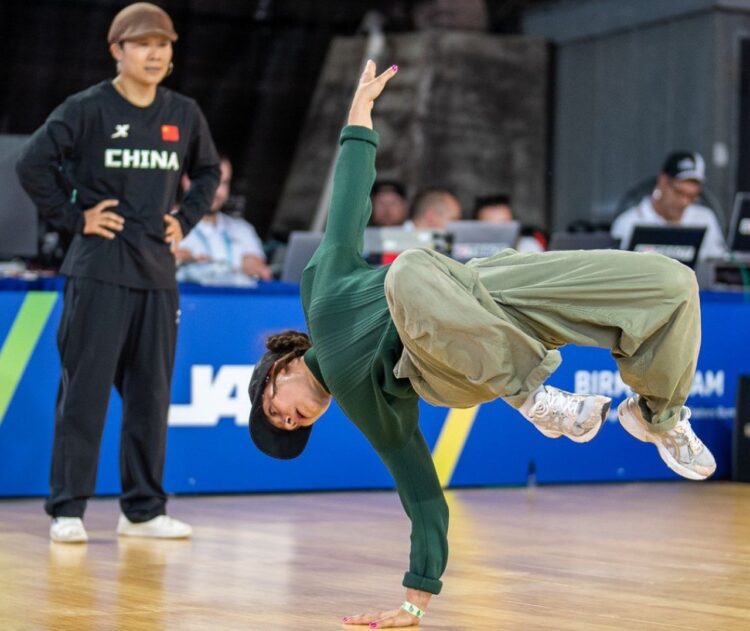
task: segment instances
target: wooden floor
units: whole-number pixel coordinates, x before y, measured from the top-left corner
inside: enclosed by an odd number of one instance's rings
[[[397,607],[404,597],[400,584],[408,554],[408,524],[394,493],[359,493],[175,498],[169,503],[172,515],[191,521],[196,531],[191,542],[118,539],[113,532],[118,510],[115,499],[95,500],[90,505],[86,521],[92,541],[85,545],[51,544],[39,500],[0,500],[0,628],[4,630],[230,630],[341,630],[340,618],[368,609]],[[750,485],[723,483],[669,483],[653,484],[542,487],[534,489],[468,490],[448,493],[451,510],[451,553],[443,594],[434,598],[421,628],[448,630],[704,630],[750,629]]]

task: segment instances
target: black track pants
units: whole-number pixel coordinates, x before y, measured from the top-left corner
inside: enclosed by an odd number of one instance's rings
[[[86,278],[73,277],[68,279],[65,289],[63,313],[58,332],[58,343],[62,367],[55,414],[55,427],[49,495],[44,508],[52,516],[83,517],[87,499],[94,493],[101,437],[112,384],[116,386],[123,400],[120,466],[122,490],[121,509],[133,521],[144,521],[165,513],[166,498],[162,486],[168,410],[177,331],[178,292],[171,289],[147,290],[134,289]]]

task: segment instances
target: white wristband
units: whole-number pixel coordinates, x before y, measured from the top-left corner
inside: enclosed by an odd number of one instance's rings
[[[410,614],[420,619],[425,615],[425,611],[421,609],[412,603],[408,601],[404,601],[401,608]]]

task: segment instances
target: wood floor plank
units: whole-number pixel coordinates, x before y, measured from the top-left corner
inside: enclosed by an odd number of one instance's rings
[[[84,545],[50,544],[40,500],[0,500],[0,628],[21,631],[113,630],[142,631],[341,629],[340,617],[369,609],[397,607],[404,595],[400,583],[408,556],[409,526],[394,492],[281,495],[181,497],[170,500],[170,513],[193,524],[195,532],[191,541],[162,541],[116,537],[114,530],[119,509],[115,499],[92,500],[85,520],[91,541]],[[492,630],[589,631],[654,629],[660,631],[750,630],[750,484],[680,483],[596,485],[450,491],[447,495],[451,511],[451,554],[443,594],[434,598],[422,627],[429,630]]]

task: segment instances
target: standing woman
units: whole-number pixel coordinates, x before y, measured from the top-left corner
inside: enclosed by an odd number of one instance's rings
[[[404,576],[405,602],[397,610],[373,611],[345,618],[345,624],[385,628],[418,625],[433,595],[440,593],[448,554],[448,510],[429,450],[418,424],[418,399],[448,407],[468,407],[501,397],[546,436],[588,443],[598,432],[612,402],[608,397],[567,393],[544,383],[562,361],[558,348],[567,343],[610,348],[624,380],[636,393],[617,408],[622,428],[639,440],[653,443],[668,466],[684,477],[704,480],[716,470],[713,456],[692,430],[689,410],[684,404],[692,385],[700,342],[700,316],[696,278],[690,268],[661,255],[606,251],[581,251],[520,254],[509,249],[487,259],[475,259],[464,265],[429,250],[406,250],[389,267],[370,268],[361,256],[364,231],[368,221],[378,139],[370,117],[374,102],[398,69],[394,66],[377,76],[370,60],[360,80],[341,139],[330,210],[323,241],[303,273],[300,295],[310,335],[289,331],[270,337],[250,380],[250,433],[257,447],[269,456],[288,459],[301,454],[315,424],[335,397],[340,408],[363,433],[391,473],[403,505],[412,523],[410,565]],[[497,445],[497,461],[503,462],[503,445]]]
[[[116,14],[108,34],[109,50],[117,65],[117,76],[69,97],[32,136],[17,166],[18,177],[43,216],[55,227],[75,234],[60,271],[67,277],[58,340],[62,369],[57,399],[49,495],[44,508],[51,517],[50,539],[61,542],[82,542],[88,539],[82,520],[88,498],[94,493],[99,449],[111,387],[114,383],[122,397],[122,429],[120,450],[121,510],[117,531],[120,535],[171,538],[190,537],[191,526],[166,515],[166,497],[162,486],[168,411],[179,311],[173,250],[208,209],[219,179],[218,157],[206,122],[196,102],[158,85],[172,70],[172,44],[178,39],[169,15],[155,5],[139,1]],[[177,213],[170,215],[182,172],[194,182]]]

